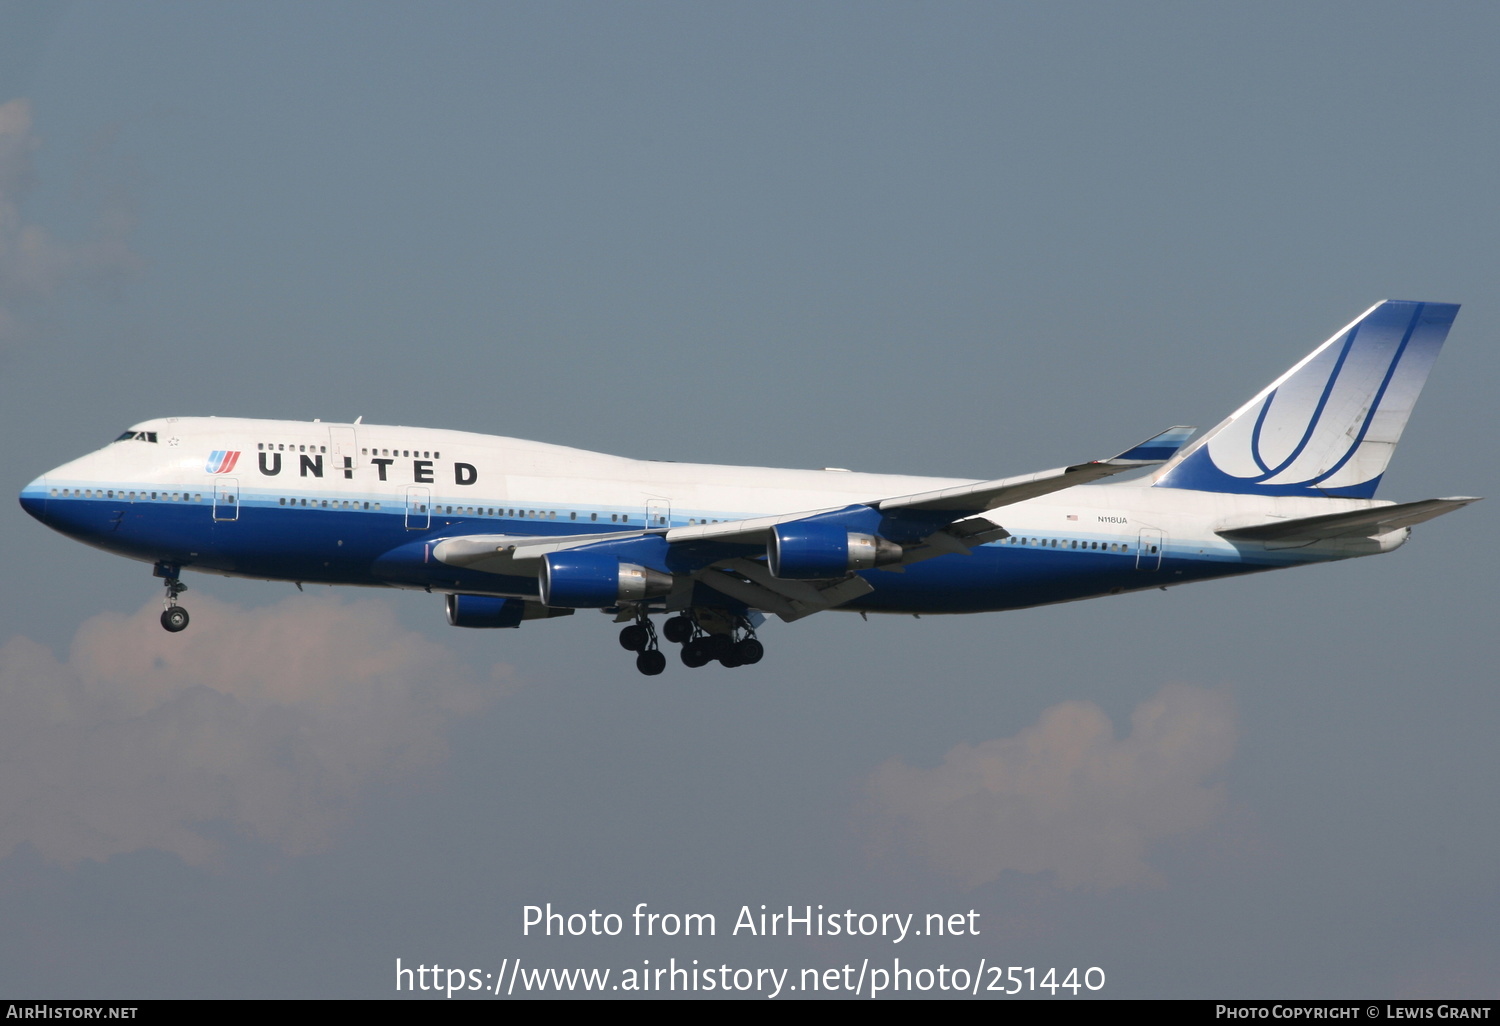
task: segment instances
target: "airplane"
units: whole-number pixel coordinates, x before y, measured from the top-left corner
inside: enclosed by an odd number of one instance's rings
[[[618,639],[644,675],[661,674],[667,663],[660,639],[678,645],[686,667],[754,665],[765,653],[756,631],[770,614],[788,623],[825,610],[924,615],[1009,610],[1387,552],[1404,544],[1412,526],[1479,500],[1462,496],[1396,504],[1373,496],[1459,307],[1455,304],[1385,300],[1373,306],[1190,445],[1194,427],[1176,426],[1107,459],[995,480],[940,479],[851,472],[685,464],[631,459],[532,441],[440,429],[209,417],[171,417],[138,423],[101,449],[52,470],[27,485],[19,499],[27,513],[70,538],[150,564],[166,588],[161,624],[172,633],[188,627],[181,571],[292,582],[419,589],[444,596],[449,625],[499,629],[595,608],[623,623]],[[1155,470],[1133,480],[1106,480],[1142,467]],[[666,614],[660,638],[651,617]]]

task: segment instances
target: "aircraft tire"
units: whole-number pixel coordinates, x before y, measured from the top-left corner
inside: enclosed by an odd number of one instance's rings
[[[684,644],[681,651],[681,659],[685,666],[692,668],[697,668],[706,664],[711,658],[703,643],[703,639],[694,639]]]
[[[746,638],[737,643],[735,647],[735,653],[742,665],[752,665],[759,662],[763,658],[764,652],[763,644],[754,638]]]
[[[640,652],[636,661],[638,670],[643,674],[650,676],[658,675],[664,671],[666,664],[666,658],[658,648]]]
[[[630,624],[621,629],[619,636],[619,641],[622,647],[628,651],[644,652],[650,640],[649,633],[642,624]]]
[[[693,623],[688,617],[679,615],[668,619],[663,625],[663,635],[667,641],[674,643],[685,643],[691,639],[693,631]]]
[[[181,606],[172,606],[162,612],[160,619],[161,625],[169,632],[176,633],[185,630],[189,623],[190,619],[188,612]]]

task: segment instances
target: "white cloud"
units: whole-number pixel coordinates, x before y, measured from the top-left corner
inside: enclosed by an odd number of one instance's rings
[[[1232,755],[1234,744],[1233,710],[1226,695],[1174,685],[1134,710],[1129,736],[1117,739],[1108,717],[1092,702],[1066,702],[1046,710],[1037,724],[1009,738],[955,746],[939,766],[923,770],[893,760],[877,770],[870,782],[875,833],[884,847],[911,853],[970,887],[997,879],[1007,869],[1029,874],[1052,873],[1059,887],[1105,889],[1149,882],[1155,877],[1145,858],[1151,844],[1165,837],[1204,829],[1222,813],[1226,799],[1224,787],[1213,780]]]
[[[49,858],[69,863],[148,848],[173,852],[192,864],[215,856],[214,832],[229,828],[294,855],[320,850],[349,822],[382,778],[431,767],[447,754],[442,731],[452,719],[480,709],[490,693],[437,644],[399,626],[388,603],[297,595],[267,609],[242,610],[199,594],[192,603],[192,625],[182,634],[168,634],[156,623],[161,606],[151,603],[132,616],[101,614],[80,626],[66,661],[24,636],[0,644],[0,858],[28,841]]]
[[[17,308],[51,299],[64,287],[75,284],[108,284],[137,271],[141,260],[128,246],[135,217],[117,195],[104,205],[91,238],[75,242],[63,242],[38,225],[24,223],[19,200],[34,182],[32,155],[41,145],[34,130],[30,100],[18,99],[0,104],[0,343],[20,338],[25,329]]]

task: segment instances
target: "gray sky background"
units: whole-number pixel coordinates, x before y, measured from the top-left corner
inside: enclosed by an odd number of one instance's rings
[[[1208,426],[1381,297],[1465,304],[1380,494],[1397,499],[1496,494],[1500,8],[1487,4],[363,4],[5,3],[0,8],[0,455],[10,491],[148,416],[207,414],[402,423],[509,434],[641,457],[992,478],[1106,455],[1174,422]],[[638,967],[672,958],[733,967],[978,964],[1104,968],[1107,996],[1495,996],[1499,971],[1495,500],[1425,526],[1394,556],[1020,613],[923,620],[826,615],[766,629],[762,665],[640,677],[596,614],[491,633],[447,629],[438,598],[189,577],[193,630],[166,636],[150,569],[67,542],[10,506],[0,541],[9,582],[0,605],[0,992],[13,996],[390,996],[402,964]],[[760,903],[917,914],[979,910],[981,936],[905,941],[728,937],[736,911]],[[522,938],[523,904],[571,910],[715,912],[721,936],[702,940]]]

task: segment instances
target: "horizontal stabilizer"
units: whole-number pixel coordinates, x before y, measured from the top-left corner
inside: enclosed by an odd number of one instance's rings
[[[1233,541],[1288,542],[1350,537],[1373,537],[1429,520],[1480,500],[1474,496],[1434,499],[1267,523],[1217,532],[1220,536]]]

